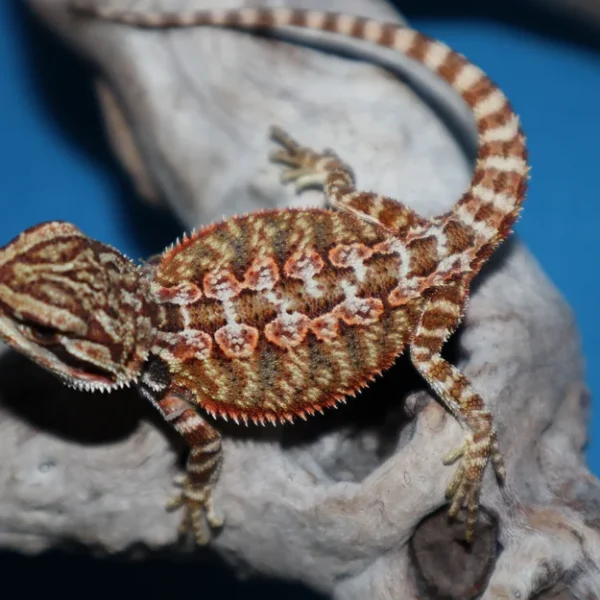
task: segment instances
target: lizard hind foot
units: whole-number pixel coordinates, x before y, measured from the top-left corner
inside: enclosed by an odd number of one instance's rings
[[[281,183],[294,183],[297,193],[309,187],[323,187],[329,175],[335,170],[347,168],[333,151],[328,149],[318,153],[307,147],[302,146],[281,128],[274,126],[271,130],[271,138],[282,147],[271,152],[269,158],[271,162],[280,163],[284,165],[281,175]]]
[[[451,464],[460,459],[455,473],[446,490],[446,498],[450,500],[449,517],[456,518],[463,508],[466,509],[465,540],[470,544],[473,540],[479,514],[479,503],[483,477],[487,463],[491,461],[499,482],[504,483],[505,469],[502,458],[497,446],[495,433],[477,436],[468,436],[462,445],[448,454],[444,459],[444,464]]]

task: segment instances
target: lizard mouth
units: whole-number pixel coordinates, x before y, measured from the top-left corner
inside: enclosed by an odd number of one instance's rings
[[[76,356],[65,348],[65,341],[70,338],[63,333],[57,332],[53,329],[32,324],[22,320],[8,319],[0,314],[0,337],[13,349],[26,355],[35,363],[59,377],[69,387],[86,391],[110,391],[130,384],[132,380],[123,380],[115,373],[97,364]]]

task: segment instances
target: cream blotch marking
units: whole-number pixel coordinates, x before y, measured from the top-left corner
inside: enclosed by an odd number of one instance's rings
[[[373,255],[373,250],[367,246],[363,244],[354,243],[349,245],[344,244],[334,247],[329,253],[329,260],[335,266],[341,268],[351,268],[358,282],[362,283],[365,279],[367,274],[367,267],[364,262]]]
[[[240,323],[235,307],[234,300],[242,290],[242,286],[231,272],[217,269],[207,274],[204,278],[204,292],[206,297],[215,299],[219,301],[223,311],[226,324],[215,332],[214,337],[215,341],[226,356],[233,358],[247,358],[252,355],[258,342],[259,333],[256,328]]]
[[[314,250],[307,250],[302,252],[296,252],[285,262],[283,270],[285,275],[291,278],[302,280],[304,289],[312,298],[319,298],[323,296],[324,292],[323,285],[315,278],[323,270],[325,263],[319,254]]]
[[[305,315],[297,311],[290,311],[290,301],[284,295],[281,289],[277,289],[277,284],[280,280],[279,270],[273,258],[257,259],[250,268],[246,275],[247,287],[263,294],[264,298],[274,306],[279,315],[265,326],[264,333],[267,340],[276,345],[285,348],[290,348],[301,344],[305,337],[310,324],[310,319]]]

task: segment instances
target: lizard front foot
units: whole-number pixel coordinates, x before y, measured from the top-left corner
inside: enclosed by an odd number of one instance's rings
[[[213,492],[212,486],[195,487],[191,485],[188,479],[184,476],[175,478],[175,484],[183,489],[167,503],[167,510],[171,511],[182,508],[184,512],[179,528],[179,534],[186,537],[193,536],[197,544],[201,546],[208,544],[212,537],[212,530],[221,528],[224,522],[223,518],[214,507]]]
[[[299,144],[281,128],[274,126],[271,130],[271,138],[283,147],[271,152],[269,157],[271,161],[286,165],[281,174],[282,184],[294,182],[297,193],[309,187],[322,187],[330,174],[337,170],[348,171],[349,169],[332,150],[327,149],[319,153]]]
[[[465,539],[469,544],[473,540],[479,512],[479,502],[483,477],[487,463],[491,460],[498,481],[502,484],[505,478],[506,472],[503,461],[497,446],[495,432],[486,434],[469,435],[461,446],[453,451],[445,457],[444,464],[450,464],[461,458],[457,469],[446,491],[446,496],[451,502],[448,513],[451,518],[456,517],[463,507],[466,508],[466,522]]]

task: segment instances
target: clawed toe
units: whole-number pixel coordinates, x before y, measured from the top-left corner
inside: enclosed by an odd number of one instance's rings
[[[272,140],[278,143],[288,150],[292,150],[298,148],[299,144],[282,128],[275,125],[270,127],[270,136]]]
[[[269,155],[270,161],[283,163],[289,166],[305,169],[314,165],[315,161],[318,160],[319,155],[309,149],[302,146],[297,142],[283,130],[277,126],[271,129],[271,138],[282,147],[272,151]]]

